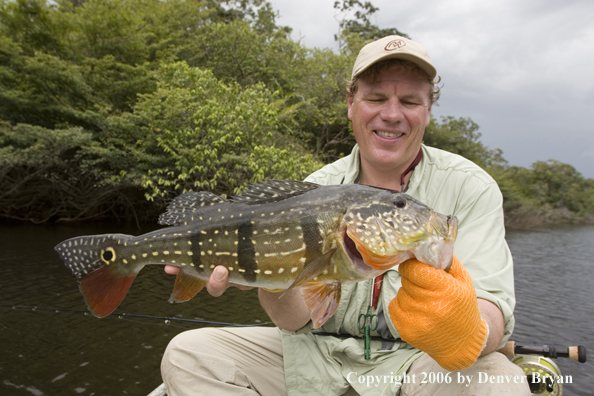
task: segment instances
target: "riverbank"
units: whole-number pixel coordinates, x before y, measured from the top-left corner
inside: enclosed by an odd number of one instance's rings
[[[530,207],[523,206],[505,211],[505,227],[508,229],[528,229],[537,227],[559,225],[594,225],[594,214],[580,215],[565,208],[557,209],[554,210],[541,208],[536,209]]]

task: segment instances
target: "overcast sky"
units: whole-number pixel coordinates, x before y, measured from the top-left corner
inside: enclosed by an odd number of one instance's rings
[[[469,117],[479,125],[483,143],[491,148],[500,148],[510,164],[528,167],[537,160],[555,159],[573,166],[586,177],[594,178],[594,42],[594,0],[413,0],[370,0],[379,10],[371,21],[382,28],[395,27],[426,47],[443,83],[442,95],[433,113],[438,119],[442,116]],[[294,40],[300,39],[307,47],[336,48],[333,36],[338,30],[337,14],[333,7],[334,0],[269,0],[280,15],[278,24],[292,27]]]

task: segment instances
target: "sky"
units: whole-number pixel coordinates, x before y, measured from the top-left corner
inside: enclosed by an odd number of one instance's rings
[[[437,106],[433,106],[433,114],[439,121],[442,116],[469,117],[480,126],[481,142],[492,149],[499,148],[510,165],[529,167],[535,162],[553,159],[572,165],[585,177],[594,178],[594,61],[594,0],[413,0],[370,0],[380,10],[372,16],[372,23],[382,28],[397,28],[425,46],[442,79],[442,94]],[[280,14],[277,24],[293,28],[292,37],[309,47],[338,49],[333,37],[338,30],[337,11],[333,8],[334,0],[268,0]]]

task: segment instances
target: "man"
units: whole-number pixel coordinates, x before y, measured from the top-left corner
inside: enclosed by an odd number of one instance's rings
[[[404,191],[442,213],[457,215],[460,229],[454,252],[456,257],[449,273],[411,259],[385,274],[382,282],[369,281],[343,286],[341,300],[335,315],[320,329],[330,333],[350,334],[358,337],[343,338],[313,334],[309,313],[299,289],[290,290],[283,296],[259,289],[260,302],[278,328],[240,329],[200,329],[180,334],[169,344],[163,360],[162,373],[170,395],[206,394],[229,395],[357,395],[530,394],[521,370],[496,351],[512,332],[514,298],[512,260],[505,242],[501,194],[494,180],[476,165],[458,156],[422,145],[424,130],[430,121],[431,109],[440,92],[434,83],[437,74],[425,49],[416,42],[397,36],[388,36],[369,44],[362,49],[355,63],[347,91],[348,111],[357,143],[351,154],[310,175],[306,180],[321,184],[358,183]],[[372,341],[370,359],[365,359],[358,317],[369,309],[372,290],[378,293],[379,301],[373,312],[377,314],[379,323],[375,334],[386,341]],[[217,266],[207,287],[210,294],[220,296],[229,285],[225,268]],[[491,375],[510,376],[511,384],[492,383],[483,379]]]

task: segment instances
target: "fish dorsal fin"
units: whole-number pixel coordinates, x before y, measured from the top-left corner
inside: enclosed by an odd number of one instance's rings
[[[240,195],[230,198],[234,202],[238,202],[253,205],[258,204],[262,204],[281,201],[290,197],[297,196],[312,190],[318,188],[318,184],[306,182],[289,180],[269,180],[267,181],[250,185],[247,190]]]
[[[185,193],[173,199],[167,208],[166,212],[160,215],[158,224],[175,226],[182,225],[193,222],[192,218],[194,214],[200,211],[201,209],[215,205],[225,203],[229,201],[211,192],[205,191],[198,192],[191,192]]]

